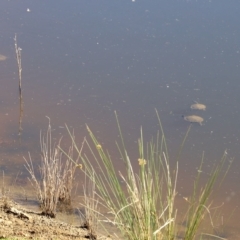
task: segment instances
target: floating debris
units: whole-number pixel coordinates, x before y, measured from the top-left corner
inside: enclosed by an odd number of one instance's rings
[[[183,116],[185,121],[187,121],[193,123],[200,123],[198,124],[202,125],[202,122],[205,120],[201,117],[196,115],[191,115],[187,116]]]
[[[195,102],[197,103],[193,104],[192,104],[190,108],[196,110],[204,110],[205,112],[206,108],[206,105]]]
[[[0,55],[0,61],[3,61],[7,59],[7,57],[1,54]]]

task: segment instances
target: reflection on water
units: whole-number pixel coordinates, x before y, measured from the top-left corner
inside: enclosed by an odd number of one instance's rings
[[[137,159],[136,152],[137,146],[136,141],[139,136],[139,128],[143,127],[146,140],[156,133],[158,125],[154,108],[159,112],[167,138],[171,159],[175,159],[181,142],[189,126],[182,116],[198,115],[204,118],[203,125],[193,124],[180,160],[179,194],[184,196],[191,192],[189,185],[201,160],[202,151],[205,151],[205,171],[206,175],[226,150],[230,161],[235,159],[221,191],[217,196],[218,202],[225,202],[223,209],[225,219],[232,206],[236,206],[236,213],[229,221],[233,227],[238,227],[239,217],[238,201],[240,192],[238,188],[240,163],[238,159],[240,130],[239,125],[240,113],[239,109],[240,95],[239,69],[240,59],[240,31],[237,23],[239,7],[237,3],[182,1],[173,4],[169,2],[155,1],[148,3],[140,1],[110,2],[106,1],[96,2],[85,2],[63,1],[56,3],[50,3],[44,0],[40,2],[32,2],[25,0],[20,3],[4,1],[0,10],[0,61],[1,80],[0,97],[0,141],[1,169],[11,169],[14,176],[20,169],[24,172],[23,157],[29,151],[37,154],[39,147],[39,129],[46,129],[47,123],[45,116],[50,116],[57,138],[66,133],[62,127],[66,123],[75,129],[76,137],[81,142],[86,133],[86,122],[101,140],[103,146],[111,150],[116,155],[114,142],[118,135],[113,111],[117,111],[130,154]],[[18,128],[19,101],[18,96],[18,76],[14,48],[14,36],[16,32],[18,36],[18,44],[22,49],[22,88],[24,96],[24,107],[22,145],[16,147]],[[191,109],[191,105],[197,102],[206,105],[206,111]]]

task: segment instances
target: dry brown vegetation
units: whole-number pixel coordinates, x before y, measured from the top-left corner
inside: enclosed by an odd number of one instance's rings
[[[30,174],[30,181],[36,191],[37,196],[42,210],[42,214],[52,217],[56,217],[56,211],[59,203],[71,206],[71,198],[74,176],[75,170],[78,165],[69,160],[69,158],[64,159],[63,160],[64,156],[61,150],[60,152],[59,146],[61,141],[61,138],[58,143],[52,142],[51,128],[50,119],[46,136],[41,135],[40,139],[41,149],[41,156],[39,169],[40,177],[37,177],[39,173],[36,173],[35,167],[31,158],[31,156],[29,153],[29,160],[25,159],[26,163],[25,167]],[[72,157],[73,151],[72,153],[73,147],[70,147],[68,154]],[[78,157],[76,161],[78,163]]]

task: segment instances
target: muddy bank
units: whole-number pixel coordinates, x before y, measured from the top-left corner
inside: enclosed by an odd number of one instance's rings
[[[34,239],[45,240],[56,239],[60,240],[75,239],[93,239],[89,233],[87,229],[82,226],[73,225],[62,222],[55,219],[51,219],[43,216],[41,216],[40,212],[36,212],[29,210],[10,200],[5,198],[0,198],[0,222],[1,226],[0,231],[0,239],[5,238],[24,239]],[[103,236],[98,237],[102,239],[109,240],[111,239]]]

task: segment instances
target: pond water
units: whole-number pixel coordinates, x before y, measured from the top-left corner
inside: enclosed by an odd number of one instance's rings
[[[137,159],[137,140],[142,125],[146,141],[150,140],[159,128],[155,110],[159,112],[168,143],[170,156],[173,162],[190,123],[184,120],[182,116],[195,114],[204,118],[203,126],[193,123],[180,158],[179,169],[179,196],[188,196],[192,189],[191,183],[196,173],[204,151],[204,173],[206,177],[216,162],[226,153],[229,161],[234,160],[228,175],[220,191],[216,193],[215,205],[225,203],[221,210],[223,217],[223,225],[228,229],[229,239],[239,233],[240,212],[239,205],[240,158],[239,160],[240,139],[240,39],[239,16],[240,4],[236,1],[196,1],[192,0],[170,1],[146,1],[142,0],[110,1],[45,1],[0,1],[0,79],[1,83],[0,94],[0,169],[10,176],[21,175],[22,183],[26,177],[23,157],[29,153],[39,155],[39,132],[47,128],[49,116],[56,137],[67,134],[64,128],[65,123],[74,129],[79,142],[87,135],[85,124],[89,125],[99,138],[103,146],[115,154],[115,141],[118,135],[114,111],[117,112],[128,147],[129,154]],[[19,145],[18,126],[19,116],[18,71],[15,54],[14,39],[15,33],[22,55],[22,85],[24,106],[21,141]],[[191,110],[190,106],[196,102],[207,105],[206,111]],[[228,217],[232,211],[236,212],[228,221]]]

